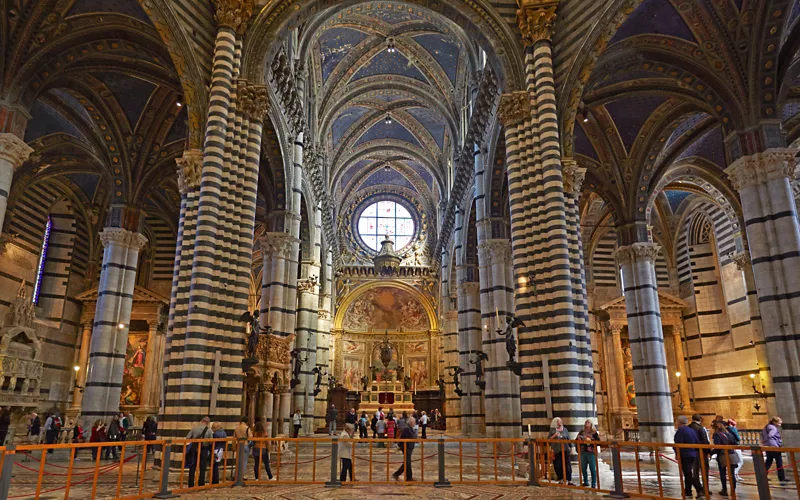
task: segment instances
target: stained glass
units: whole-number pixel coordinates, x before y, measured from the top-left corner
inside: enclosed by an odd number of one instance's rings
[[[391,236],[395,244],[395,249],[399,250],[410,243],[415,231],[414,222],[408,210],[403,206],[393,201],[380,201],[369,206],[362,213],[358,222],[358,231],[364,243],[370,248],[376,251],[380,249],[382,241],[386,235]]]

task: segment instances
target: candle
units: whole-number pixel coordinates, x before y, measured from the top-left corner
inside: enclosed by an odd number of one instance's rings
[[[499,312],[497,307],[495,308],[496,316],[496,329],[499,330],[500,328]]]
[[[527,424],[528,432],[529,437],[531,437],[531,425],[529,424]]]

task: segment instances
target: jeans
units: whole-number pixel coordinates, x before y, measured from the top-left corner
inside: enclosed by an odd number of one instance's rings
[[[57,439],[58,433],[58,431],[54,430],[47,430],[46,432],[45,441],[46,439],[46,444],[55,444]],[[51,448],[52,449],[48,449],[48,453],[53,453],[53,449]]]
[[[778,477],[780,481],[786,481],[785,470],[783,469],[782,456],[780,452],[766,451],[766,457],[765,466],[767,470],[767,474],[769,474],[769,470],[771,467],[774,461],[777,469]]]
[[[198,482],[199,487],[205,485],[206,470],[210,456],[210,450],[200,450],[200,452],[195,454],[195,458],[189,466],[189,482],[188,484],[191,489],[195,484],[195,475],[198,464],[198,454],[199,456],[199,469],[200,467]]]
[[[342,458],[341,460],[341,464],[340,481],[342,482],[346,481],[347,475],[349,471],[350,480],[353,481],[353,476],[352,459]]]
[[[337,428],[337,423],[334,419],[334,421],[329,422],[329,435],[334,436],[336,432]]]
[[[359,426],[359,437],[362,438],[368,438],[367,427],[365,426]]]
[[[258,450],[255,450],[254,459],[255,463],[254,472],[257,481],[260,476],[260,464],[263,459],[265,469],[267,473],[268,478],[271,479],[273,478],[270,466],[269,451],[265,448],[261,449],[261,453],[259,454]]]
[[[294,428],[293,437],[296,438],[298,437],[300,429],[301,429],[301,425],[295,424],[294,423]]]
[[[220,462],[215,459],[213,460],[212,471],[212,479],[211,483],[214,484],[218,484],[219,482],[219,470]]]
[[[727,463],[726,459],[723,453],[723,457],[718,457],[718,464],[720,475],[720,480],[722,487],[722,491],[725,492],[727,491]],[[736,490],[736,480],[735,473],[731,473],[731,486],[732,490]],[[736,466],[731,464],[731,469],[735,470]]]
[[[385,439],[385,434],[383,433],[378,433],[378,439]],[[387,447],[385,443],[378,443],[377,447],[383,448]]]
[[[404,462],[393,475],[396,478],[400,476],[404,471],[406,481],[413,481],[412,472],[412,457],[413,449],[408,449],[405,453],[405,460]]]
[[[697,457],[688,457],[680,456],[681,464],[684,480],[684,489],[687,497],[691,497],[693,485],[698,495],[699,496],[704,495],[704,490],[698,474],[695,474],[695,466],[698,466],[699,462]]]
[[[104,459],[108,459],[112,458],[117,459],[119,456],[118,447],[116,446],[107,446],[103,447],[103,457]]]
[[[422,424],[422,438],[425,439],[427,438],[426,430],[427,428],[427,424]]]
[[[583,486],[589,486],[588,471],[591,471],[591,487],[596,489],[597,483],[597,466],[594,452],[582,451],[580,455],[583,477]]]
[[[556,450],[553,464],[554,466],[557,478],[560,482],[564,480],[564,472],[566,472],[566,481],[571,483],[572,477],[572,467],[570,459],[570,452],[568,448],[562,452],[561,450]]]
[[[702,473],[703,480],[702,484],[708,484],[709,466],[709,455],[703,450],[698,450],[698,457],[694,461],[693,469],[693,473],[694,477],[698,478],[698,482],[701,475],[701,471]],[[705,460],[704,470],[702,470],[701,460]]]

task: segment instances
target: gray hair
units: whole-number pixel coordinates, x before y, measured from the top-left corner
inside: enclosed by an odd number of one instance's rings
[[[413,427],[416,423],[416,421],[414,417],[409,417],[407,421],[407,425],[411,427]]]
[[[345,426],[345,430],[349,432],[350,431],[354,431],[354,425],[351,423],[346,423]]]
[[[677,420],[680,425],[688,425],[688,417],[684,415],[679,415],[681,416],[678,416]]]

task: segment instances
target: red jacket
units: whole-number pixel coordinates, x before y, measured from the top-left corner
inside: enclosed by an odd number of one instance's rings
[[[106,439],[106,427],[104,426],[102,427],[92,427],[91,433],[90,442],[104,442]]]

